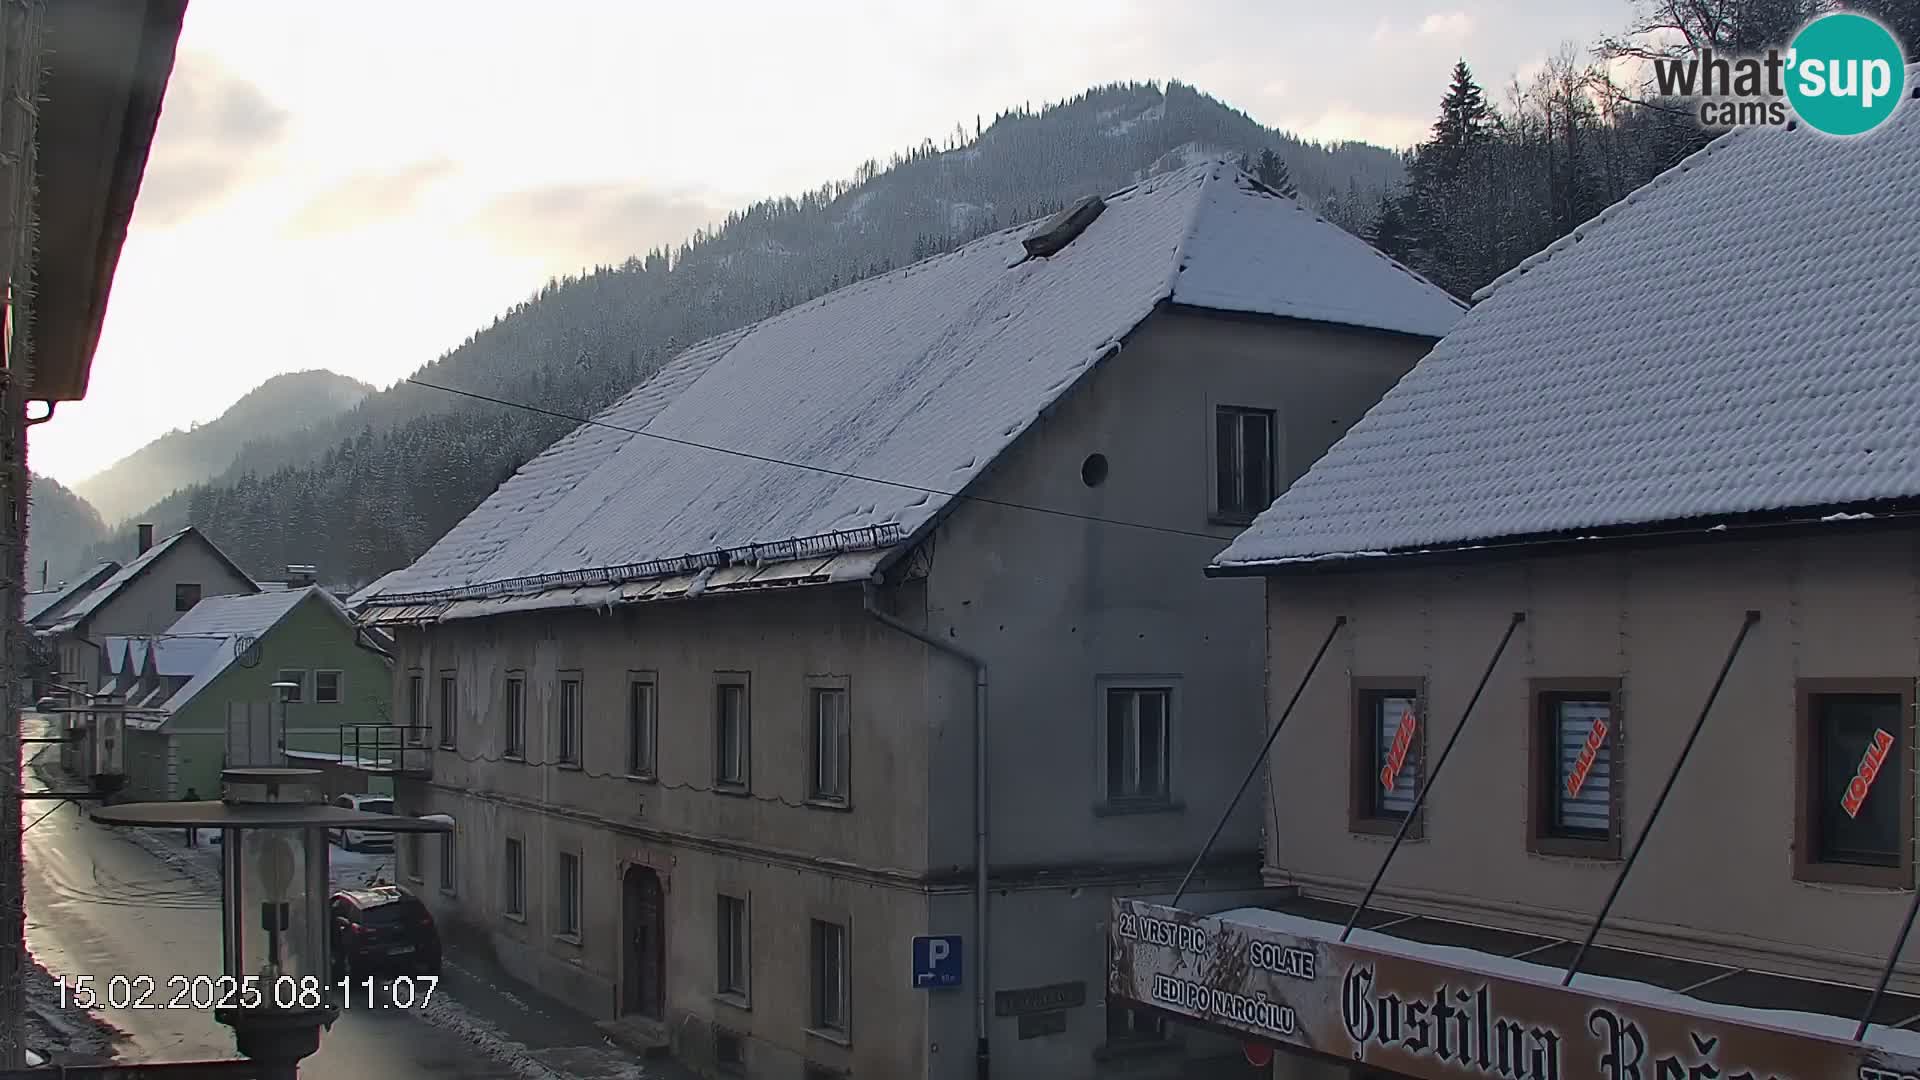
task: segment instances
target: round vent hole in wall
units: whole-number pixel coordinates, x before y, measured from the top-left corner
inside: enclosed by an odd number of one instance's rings
[[[1107,459],[1103,454],[1094,453],[1087,456],[1083,463],[1081,470],[1081,477],[1085,485],[1089,487],[1096,487],[1102,484],[1107,478],[1109,470],[1109,464]]]

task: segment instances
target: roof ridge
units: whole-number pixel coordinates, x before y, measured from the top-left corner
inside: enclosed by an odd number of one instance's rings
[[[1628,193],[1567,233],[1526,258],[1471,294],[1473,301],[1478,302],[1489,297],[1502,286],[1550,260],[1552,256],[1584,239],[1587,233],[1609,222],[1625,209],[1641,201],[1646,194],[1670,185],[1677,176],[1691,170],[1697,162],[1710,154],[1724,149],[1735,137],[1758,130],[1753,126],[1742,126],[1722,134],[1667,168],[1646,183]]]

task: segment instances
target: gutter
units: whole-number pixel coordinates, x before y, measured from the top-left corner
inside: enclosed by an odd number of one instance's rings
[[[974,974],[976,1061],[976,1080],[988,1080],[990,1073],[990,1033],[987,999],[989,943],[988,893],[989,834],[987,753],[988,749],[988,668],[984,659],[969,651],[912,626],[877,608],[875,584],[863,583],[862,601],[864,612],[878,622],[920,642],[932,649],[952,656],[971,666],[975,672],[974,709],[974,894],[975,947]]]

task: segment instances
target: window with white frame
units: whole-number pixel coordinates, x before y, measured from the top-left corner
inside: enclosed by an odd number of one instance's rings
[[[811,1025],[814,1029],[844,1036],[848,1030],[850,1009],[848,975],[847,931],[844,925],[816,919],[811,921],[811,966],[812,976]]]
[[[717,952],[717,989],[719,993],[745,999],[749,992],[750,966],[750,946],[747,898],[720,893],[718,897],[717,923],[718,929]]]
[[[1218,406],[1215,411],[1215,514],[1220,518],[1231,521],[1250,521],[1270,505],[1275,497],[1274,411],[1234,406]]]
[[[558,855],[554,933],[563,937],[576,938],[580,937],[581,915],[581,884],[580,861],[578,854],[563,852]]]
[[[653,777],[656,773],[657,717],[657,684],[652,673],[630,672],[627,706],[627,754],[626,769],[629,776],[647,778]]]
[[[420,674],[411,674],[408,679],[407,698],[407,709],[408,741],[418,743],[422,740],[427,720],[424,676]]]
[[[452,894],[457,891],[458,869],[457,855],[458,851],[456,831],[450,830],[440,834],[439,887],[442,892]]]
[[[509,758],[524,759],[526,745],[525,682],[523,673],[515,672],[506,676],[504,686],[504,755]]]
[[[279,700],[289,703],[302,703],[304,699],[304,691],[307,672],[303,669],[281,669],[277,672],[275,683],[289,684],[279,688]]]
[[[456,749],[458,745],[457,716],[457,682],[455,673],[448,671],[440,674],[438,682],[439,698],[439,738],[441,748]]]
[[[559,681],[557,738],[557,762],[565,766],[579,766],[581,762],[583,725],[583,693],[581,676],[578,672],[562,673]]]
[[[811,742],[810,797],[814,801],[840,806],[848,804],[850,793],[850,726],[849,693],[845,686],[816,685],[808,689],[812,734]]]
[[[325,703],[336,704],[341,702],[343,697],[343,673],[338,670],[315,670],[314,675],[314,699],[316,703]]]
[[[749,786],[750,724],[747,681],[744,676],[722,676],[716,684],[714,732],[714,778],[717,786],[743,790]]]
[[[502,864],[503,911],[510,916],[525,918],[525,883],[524,850],[521,839],[509,837],[505,839]]]
[[[1105,781],[1107,801],[1112,804],[1164,804],[1170,799],[1170,761],[1173,692],[1171,686],[1107,686],[1105,693]]]

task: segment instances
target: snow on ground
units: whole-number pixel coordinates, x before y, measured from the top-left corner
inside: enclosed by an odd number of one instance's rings
[[[25,1021],[27,1044],[58,1065],[78,1065],[104,1062],[113,1055],[112,1044],[122,1035],[118,1029],[86,1010],[67,1004],[63,1009],[60,991],[54,979],[38,961],[31,959],[23,972],[23,988],[27,1007]]]

